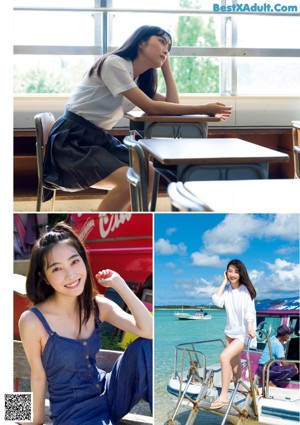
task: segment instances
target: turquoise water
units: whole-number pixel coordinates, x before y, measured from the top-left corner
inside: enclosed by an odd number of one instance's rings
[[[176,310],[155,310],[155,408],[154,412],[156,425],[163,425],[167,419],[171,417],[175,408],[175,402],[171,400],[166,388],[174,368],[174,359],[175,345],[186,342],[215,339],[219,338],[224,340],[224,332],[226,321],[226,316],[225,311],[215,310],[203,310],[213,315],[211,320],[189,320],[185,321],[179,320],[173,315]],[[217,425],[221,423],[222,418],[214,414],[200,411],[194,425]],[[211,364],[219,361],[219,353],[221,348],[221,344],[215,344],[211,343],[203,346],[203,352],[209,359],[209,363]],[[185,424],[188,416],[188,408],[182,408],[178,419],[182,425]]]

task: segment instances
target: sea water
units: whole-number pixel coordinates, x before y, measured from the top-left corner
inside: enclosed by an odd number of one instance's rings
[[[155,421],[155,425],[162,425],[172,416],[176,404],[171,398],[167,391],[167,385],[172,375],[174,367],[174,360],[175,346],[181,343],[206,340],[221,339],[225,342],[224,330],[226,323],[226,314],[224,310],[203,310],[212,316],[212,320],[179,320],[174,314],[176,310],[169,310],[155,309],[155,344],[154,355],[155,369],[154,373],[155,383],[154,387],[155,395],[154,413]],[[200,346],[207,358],[207,363],[211,364],[219,362],[219,355],[222,348],[222,343],[211,343]],[[219,425],[222,421],[222,417],[211,413],[200,411],[194,425]],[[189,408],[185,407],[180,409],[180,414],[175,418],[183,425],[185,424],[189,414]],[[178,371],[180,374],[180,366]]]

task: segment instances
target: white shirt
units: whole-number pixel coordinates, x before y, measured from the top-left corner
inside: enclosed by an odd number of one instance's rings
[[[86,73],[85,75],[74,93],[67,102],[66,106],[66,110],[81,116],[97,126],[107,130],[111,129],[123,116],[125,113],[134,108],[134,104],[126,99],[121,93],[130,89],[137,87],[137,85],[133,78],[133,63],[116,55],[109,55],[105,60],[101,72],[101,79],[97,75],[95,71],[90,78]]]
[[[211,297],[215,305],[221,308],[225,306],[227,317],[227,321],[225,329],[225,334],[230,337],[239,339],[247,345],[248,339],[248,320],[253,320],[253,329],[256,330],[256,314],[254,300],[252,300],[248,290],[244,285],[240,285],[237,289],[232,289],[231,285],[227,284],[221,296],[215,294]],[[251,342],[251,348],[256,347],[256,337]]]

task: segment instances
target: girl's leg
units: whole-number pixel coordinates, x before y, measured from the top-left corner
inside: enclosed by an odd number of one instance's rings
[[[128,210],[130,203],[130,194],[129,185],[127,181],[126,174],[128,169],[127,165],[123,167],[119,168],[112,173],[106,178],[96,183],[92,186],[93,188],[109,190],[108,194],[105,197],[98,206],[97,211],[123,211]]]
[[[100,181],[92,186],[93,188],[109,190],[108,194],[105,197],[98,206],[97,211],[109,212],[112,211],[130,211],[131,208],[130,203],[130,189],[129,184],[127,180],[126,175],[128,169],[129,168],[125,166],[118,169],[111,174],[106,178]],[[150,161],[149,166],[148,198],[150,200],[152,192],[154,174],[153,165]]]
[[[244,348],[244,343],[237,339],[233,339],[226,336],[226,340],[227,344],[226,348],[223,350],[220,356],[221,369],[222,383],[222,389],[219,397],[216,401],[212,403],[211,408],[217,408],[222,406],[218,406],[219,402],[222,403],[228,403],[228,391],[230,383],[231,375],[232,368],[231,363],[233,359],[240,355],[240,354]],[[238,365],[236,368],[238,374]]]
[[[236,385],[238,381],[241,377],[242,373],[241,359],[241,355],[239,352],[239,354],[232,358],[230,363],[231,365],[233,376],[234,384]]]
[[[120,356],[111,372],[106,375],[106,393],[111,416],[115,422],[127,414],[135,404],[142,399],[149,402],[152,411],[152,341],[147,339],[139,338],[132,342],[128,347],[124,353]]]

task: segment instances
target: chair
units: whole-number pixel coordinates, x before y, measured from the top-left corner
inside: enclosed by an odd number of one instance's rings
[[[300,147],[298,146],[294,146],[294,154],[295,178],[300,179]]]
[[[168,185],[167,191],[173,207],[175,207],[177,211],[199,211],[203,212],[207,211],[211,211],[205,204],[201,204],[201,201],[198,199],[185,188],[184,184],[180,181],[181,182],[173,182]]]
[[[148,195],[149,173],[149,162],[141,145],[136,141],[133,132],[131,135],[124,138],[124,144],[129,148],[129,168],[127,172],[127,179],[130,185],[130,194],[132,211],[155,211],[159,180],[159,175],[158,171],[154,169],[154,180],[152,190],[152,194],[150,210],[148,204]]]
[[[294,163],[294,169],[295,167],[294,178],[300,179],[300,121],[292,121],[292,135],[293,143]]]
[[[38,178],[37,201],[36,210],[41,212],[41,206],[43,194],[43,161],[46,149],[49,134],[53,125],[55,121],[55,118],[52,113],[48,112],[36,114],[34,118],[36,130],[36,146],[37,166]],[[54,188],[53,192],[53,196],[51,202],[51,211],[54,211],[54,206],[56,191]]]

